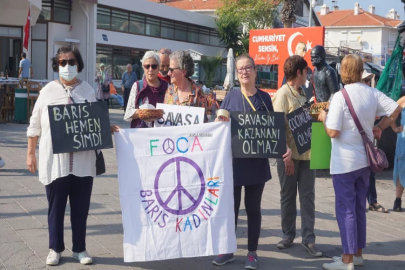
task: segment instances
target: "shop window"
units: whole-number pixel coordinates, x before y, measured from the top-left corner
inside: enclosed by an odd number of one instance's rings
[[[146,35],[158,37],[160,36],[160,20],[152,18],[146,18]]]
[[[100,28],[106,29],[110,29],[111,27],[110,9],[99,7],[97,9],[97,27]]]
[[[187,27],[186,25],[178,24],[176,22],[175,27],[175,38],[176,40],[187,41]]]
[[[71,5],[71,0],[43,0],[42,3],[42,9],[38,19],[38,21],[50,21],[69,24],[70,23]]]
[[[145,17],[140,15],[130,14],[130,21],[129,32],[136,34],[145,34]]]
[[[131,56],[115,55],[113,57],[113,68],[114,72],[112,75],[114,79],[122,79],[122,75],[126,70],[126,68],[127,64],[131,63]]]
[[[126,32],[128,32],[128,14],[129,13],[120,11],[112,10],[112,14],[111,27],[112,30],[116,30]]]

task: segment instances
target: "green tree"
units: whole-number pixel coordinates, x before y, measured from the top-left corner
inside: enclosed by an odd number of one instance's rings
[[[208,87],[212,87],[212,82],[216,74],[218,67],[221,65],[222,61],[222,54],[219,55],[214,57],[204,56],[201,57],[200,65],[204,70],[205,74],[204,81],[206,86]]]
[[[245,52],[248,52],[249,30],[254,29],[260,29],[273,28],[275,24],[278,13],[276,8],[281,2],[281,0],[221,0],[221,7],[217,9],[216,14],[218,18],[216,22],[220,40],[222,45],[228,49],[233,47],[235,55],[238,55]]]
[[[296,0],[284,0],[283,5],[281,12],[281,20],[284,26],[284,28],[292,28],[292,24],[296,21],[295,12],[296,4]]]

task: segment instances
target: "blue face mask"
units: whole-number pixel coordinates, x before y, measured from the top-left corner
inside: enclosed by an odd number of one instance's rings
[[[60,77],[66,81],[71,81],[75,78],[76,78],[78,74],[77,69],[77,65],[71,66],[67,64],[65,67],[59,66],[59,77]]]

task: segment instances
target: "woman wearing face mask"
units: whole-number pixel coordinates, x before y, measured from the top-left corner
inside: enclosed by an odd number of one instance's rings
[[[38,167],[39,179],[45,186],[49,206],[48,211],[49,243],[50,252],[46,260],[47,265],[57,265],[65,248],[64,237],[64,218],[66,205],[68,197],[70,202],[73,239],[73,257],[83,264],[92,264],[92,258],[87,254],[85,241],[86,233],[86,224],[90,203],[93,182],[93,178],[96,174],[96,156],[94,150],[71,153],[53,154],[51,135],[48,112],[48,106],[73,103],[95,102],[96,98],[92,87],[87,82],[79,80],[76,75],[85,68],[79,50],[68,46],[64,46],[59,49],[57,54],[52,60],[52,66],[54,71],[59,73],[60,80],[56,80],[47,84],[42,90],[34,107],[27,132],[28,139],[27,166],[30,172],[35,173]],[[38,166],[35,154],[37,142],[40,137],[39,155],[40,159]]]

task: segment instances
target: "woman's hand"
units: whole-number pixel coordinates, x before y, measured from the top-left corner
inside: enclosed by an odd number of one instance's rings
[[[111,125],[110,128],[111,134],[114,134],[114,132],[119,132],[120,128],[118,125]]]
[[[36,158],[35,154],[27,154],[27,166],[28,170],[32,173],[35,173],[37,169],[37,165]]]
[[[403,125],[399,126],[395,128],[393,128],[393,131],[396,133],[402,133],[403,131],[403,126],[401,126]]]
[[[285,171],[287,176],[291,176],[294,175],[294,163],[292,159],[291,158],[289,162],[285,162]]]
[[[373,132],[374,138],[378,140],[380,140],[382,132],[382,129],[377,125],[375,126],[374,126],[372,130]]]
[[[229,118],[222,116],[218,116],[220,117],[216,117],[214,121],[215,122],[228,122],[231,120]]]
[[[318,117],[318,121],[325,122],[327,116],[327,112],[324,110],[322,110]]]
[[[286,163],[290,162],[291,161],[292,153],[291,149],[287,146],[287,149],[286,153],[281,157],[283,157],[283,161]]]

